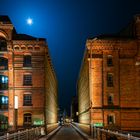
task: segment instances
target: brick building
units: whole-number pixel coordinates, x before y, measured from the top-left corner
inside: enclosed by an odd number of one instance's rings
[[[90,126],[112,127],[116,127],[125,130],[131,130],[135,131],[140,130],[140,16],[136,15],[130,24],[124,29],[120,33],[113,35],[104,35],[96,37],[92,39],[88,39],[86,43],[86,47],[80,72],[78,82],[78,92],[79,114],[79,122],[82,128],[86,130],[90,130]]]
[[[28,35],[22,34],[17,34],[15,29],[10,20],[7,16],[0,16],[0,129],[14,128],[17,126],[19,127],[36,125],[53,124],[57,123],[57,82],[55,74],[53,68],[48,50],[48,47],[45,39],[41,38],[36,38]]]

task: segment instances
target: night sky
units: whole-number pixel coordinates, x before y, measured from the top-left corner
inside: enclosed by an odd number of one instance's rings
[[[76,94],[76,84],[84,51],[86,39],[99,35],[104,34],[109,34],[114,33],[119,31],[128,24],[135,14],[140,14],[140,0],[0,0],[0,15],[8,15],[10,18],[18,33],[23,33],[31,35],[37,37],[42,37],[47,39],[47,41],[58,80],[59,96],[59,104],[61,109],[69,110],[72,97]],[[33,18],[33,23],[31,26],[27,25],[26,21],[28,17]]]

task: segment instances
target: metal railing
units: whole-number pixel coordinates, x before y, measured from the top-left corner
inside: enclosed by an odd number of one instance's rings
[[[38,127],[34,128],[28,129],[20,131],[19,131],[15,133],[10,134],[10,133],[5,134],[7,135],[1,136],[0,135],[0,140],[37,140],[43,135],[45,135],[44,127]]]
[[[118,139],[121,140],[119,139],[124,140],[140,140],[140,138],[132,135],[132,134],[129,133],[125,134],[117,131],[113,131],[105,129],[104,129],[93,127],[93,129],[92,133],[93,137],[97,139],[97,140],[106,139],[110,139],[111,138],[113,140]]]

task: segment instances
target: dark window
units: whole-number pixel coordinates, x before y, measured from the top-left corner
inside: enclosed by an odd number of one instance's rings
[[[114,116],[112,115],[108,115],[108,124],[114,124]]]
[[[107,75],[107,85],[108,87],[112,87],[113,85],[113,75],[109,73]]]
[[[0,58],[0,70],[8,70],[8,59],[1,57]]]
[[[107,66],[110,66],[108,67],[113,66],[113,61],[112,56],[108,56],[107,59]]]
[[[26,106],[31,106],[32,104],[32,95],[30,94],[24,94],[24,98],[23,96],[24,100],[24,101],[23,105]]]
[[[31,86],[32,84],[32,75],[26,74],[28,75],[24,75],[24,80],[23,84],[26,86]]]
[[[110,95],[108,97],[108,103],[109,105],[113,105],[113,97],[114,96]]]
[[[32,115],[30,113],[26,113],[25,115],[24,113],[24,125],[31,125],[32,123]]]
[[[29,55],[25,55],[24,58],[23,67],[31,67],[31,56]]]
[[[0,90],[4,90],[8,89],[8,77],[3,75],[0,75]]]
[[[5,115],[0,115],[0,131],[7,130],[8,128],[8,117],[4,116]]]
[[[0,51],[7,51],[7,43],[5,39],[1,38],[0,39]]]
[[[0,96],[0,109],[8,109],[8,97],[6,96]]]

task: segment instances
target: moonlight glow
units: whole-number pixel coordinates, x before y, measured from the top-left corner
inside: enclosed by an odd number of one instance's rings
[[[30,18],[27,19],[27,24],[30,25],[32,25],[33,24],[33,20]]]

